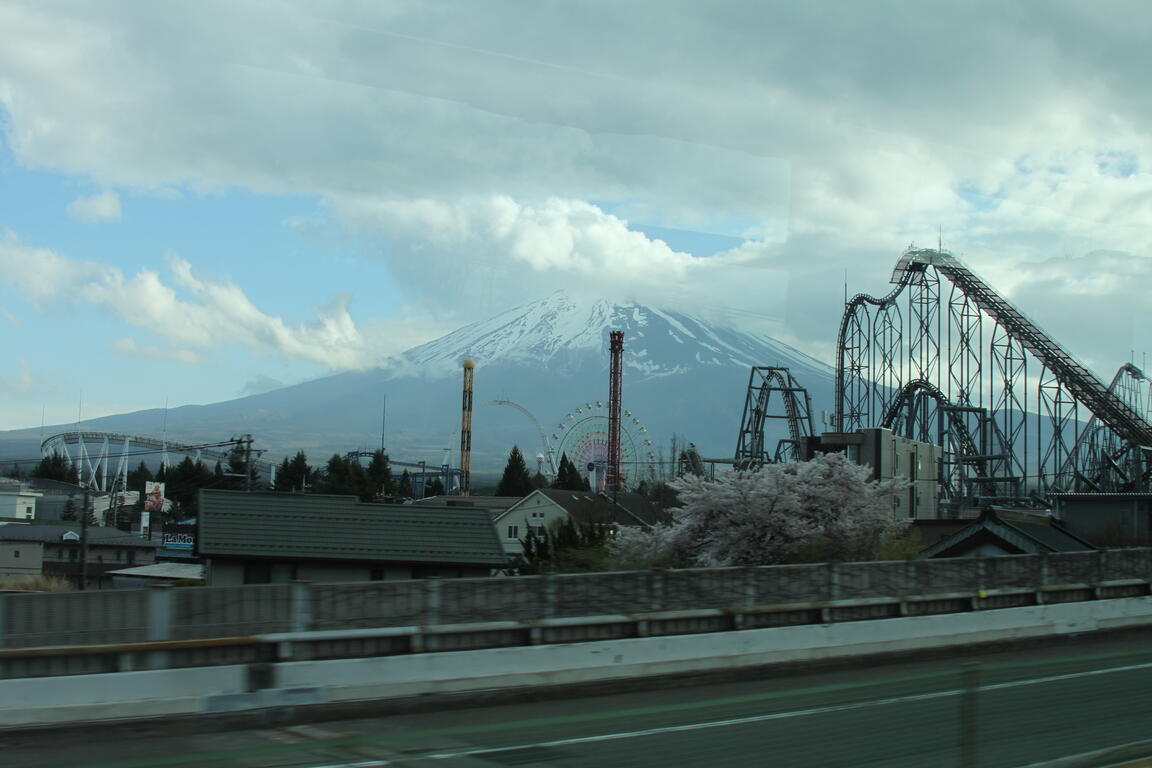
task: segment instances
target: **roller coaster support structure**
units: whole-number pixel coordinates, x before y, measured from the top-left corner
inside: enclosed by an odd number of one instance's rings
[[[1062,491],[1147,491],[1152,485],[1152,396],[1144,373],[1130,364],[1121,368],[1111,385],[1106,385],[1051,337],[955,257],[939,250],[911,249],[905,252],[892,272],[893,291],[879,298],[859,293],[848,302],[839,330],[837,370],[837,419],[842,432],[882,426],[914,439],[938,443],[942,449],[940,476],[944,502],[954,509],[1007,499],[1026,499],[1045,504],[1047,494]]]
[[[807,390],[799,385],[786,367],[752,367],[735,455],[734,466],[739,470],[755,470],[765,463],[798,460],[803,440],[813,435],[810,398]],[[783,420],[787,422],[788,437],[779,439],[773,453],[769,455],[765,446],[765,427],[772,420]],[[773,410],[773,402],[778,404],[778,410]]]

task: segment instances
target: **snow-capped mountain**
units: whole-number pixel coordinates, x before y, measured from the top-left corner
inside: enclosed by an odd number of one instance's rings
[[[487,320],[469,325],[404,353],[403,358],[413,368],[429,371],[458,370],[462,358],[469,355],[483,365],[524,364],[562,371],[585,365],[594,357],[606,365],[607,331],[615,329],[625,331],[625,371],[642,379],[684,373],[698,367],[736,367],[745,369],[754,365],[773,365],[780,359],[820,376],[830,375],[826,365],[771,338],[712,325],[689,314],[634,304],[615,305],[604,300],[581,303],[560,290],[548,297],[505,311]]]
[[[602,301],[583,302],[559,292],[464,327],[413,349],[375,370],[339,374],[253,396],[206,406],[187,406],[169,410],[166,417],[168,439],[188,443],[222,439],[249,431],[274,459],[302,449],[318,464],[335,452],[380,447],[382,437],[393,459],[440,465],[448,448],[454,464],[460,420],[461,360],[475,358],[474,469],[499,471],[513,443],[530,456],[544,451],[543,441],[561,429],[576,408],[607,399],[609,358],[606,345],[610,329],[625,333],[623,403],[655,445],[666,446],[673,433],[695,443],[705,456],[730,456],[734,452],[751,365],[787,366],[811,394],[815,411],[832,408],[832,371],[828,366],[772,338],[716,325],[680,311]],[[89,420],[84,429],[141,434],[158,433],[164,416],[158,409]],[[513,408],[494,407],[495,400],[512,401],[535,416],[545,433]]]

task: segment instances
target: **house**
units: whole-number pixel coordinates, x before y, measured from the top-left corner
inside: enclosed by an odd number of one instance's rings
[[[523,497],[519,496],[434,496],[406,502],[411,505],[418,506],[472,507],[485,509],[493,519],[512,506],[521,501]]]
[[[620,493],[616,494],[552,489],[537,489],[494,518],[493,522],[505,552],[511,556],[519,556],[523,550],[522,542],[531,530],[539,534],[569,518],[579,526],[598,525],[650,526],[671,520],[671,516],[659,510],[643,495],[634,493]]]
[[[922,551],[922,556],[934,558],[951,557],[982,557],[1021,554],[1036,554],[1093,550],[1093,546],[1067,530],[1051,517],[1020,510],[995,509],[988,506],[977,519],[958,531],[942,538]]]
[[[0,518],[23,520],[35,520],[37,515],[37,502],[44,494],[26,487],[17,482],[0,484]]]
[[[205,583],[213,586],[297,581],[328,582],[445,577],[486,576],[507,564],[507,559],[495,535],[488,512],[484,508],[362,503],[356,497],[312,494],[254,493],[201,489],[196,537],[197,554],[204,560]]]
[[[1100,492],[1096,493],[1055,493],[1050,495],[1055,515],[1067,529],[1099,546],[1128,546],[1135,545],[1147,546],[1152,543],[1152,493],[1129,492],[1119,493]]]
[[[81,576],[82,527],[78,524],[37,524],[10,523],[0,525],[0,576],[60,576],[78,584]],[[158,545],[137,535],[115,529],[89,526],[87,530],[87,584],[101,588],[110,584],[107,572],[128,566],[153,564]]]

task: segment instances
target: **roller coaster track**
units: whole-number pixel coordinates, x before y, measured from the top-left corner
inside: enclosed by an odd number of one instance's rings
[[[947,421],[947,427],[939,430],[934,441],[938,442],[946,449],[941,457],[938,476],[946,489],[954,489],[956,474],[951,465],[955,460],[973,467],[976,478],[966,478],[967,482],[980,486],[978,497],[1003,499],[1015,497],[1021,479],[1016,471],[1018,467],[1002,433],[988,417],[986,409],[958,406],[950,402],[943,392],[929,381],[915,380],[905,385],[886,412],[879,426],[929,441],[933,441],[924,431],[899,429],[900,420],[909,418],[917,409],[916,398],[922,397],[932,401],[939,417]],[[1014,490],[997,492],[996,485],[1005,485]]]
[[[93,431],[74,431],[53,435],[44,439],[41,445],[41,455],[47,457],[56,454],[62,455],[80,471],[82,485],[101,491],[107,491],[108,480],[114,477],[126,479],[131,457],[160,455],[160,465],[171,466],[170,454],[189,456],[196,461],[204,460],[226,462],[232,457],[232,451],[219,449],[236,447],[240,441],[236,439],[196,445],[192,445],[146,436]],[[251,463],[255,472],[265,474],[271,469],[266,461],[254,458]],[[110,472],[112,459],[119,460],[115,472]],[[94,451],[88,450],[91,445],[100,446]],[[119,446],[118,453],[112,446]]]
[[[813,434],[810,400],[807,390],[798,384],[787,368],[754,366],[751,370],[734,462],[737,469],[754,470],[766,462],[798,459],[801,441]],[[769,458],[764,446],[766,421],[770,419],[786,420],[789,438],[779,440],[774,454]],[[779,393],[783,413],[771,413],[770,408],[773,394]]]
[[[556,477],[555,451],[537,417],[528,409],[517,402],[505,399],[496,399],[483,405],[500,405],[512,407],[519,411],[530,419],[537,430],[540,440],[540,448],[545,459],[550,477]]]
[[[929,396],[941,414],[936,437],[950,429],[954,466],[968,465],[977,475],[966,479],[967,488],[998,475],[1007,482],[1016,477],[1019,495],[1040,495],[1063,490],[1144,490],[1152,474],[1152,427],[1146,409],[1107,386],[1040,327],[950,253],[926,249],[908,249],[892,272],[893,289],[881,298],[858,293],[846,305],[839,331],[836,387],[838,424],[845,431],[900,422],[896,413]],[[1001,473],[985,472],[987,462],[977,457],[1000,458],[1010,453]],[[1131,380],[1136,374],[1122,371]]]
[[[959,287],[1038,359],[1093,415],[1127,441],[1137,445],[1152,448],[1152,426],[1119,398],[1093,374],[1028,318],[950,254],[915,252],[914,259],[925,259],[924,264],[930,264]]]

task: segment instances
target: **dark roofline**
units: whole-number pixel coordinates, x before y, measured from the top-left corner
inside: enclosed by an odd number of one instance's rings
[[[1054,548],[1018,525],[1014,525],[1012,519],[1006,519],[994,509],[986,508],[978,517],[961,529],[939,540],[921,551],[923,557],[934,557],[950,551],[968,539],[984,531],[999,538],[1006,543],[1018,549],[1025,550],[1018,541],[1013,541],[1013,537],[1020,537],[1045,552],[1056,552]],[[1036,518],[1035,522],[1027,521],[1033,525],[1047,525],[1060,534],[1082,545],[1085,551],[1095,550],[1095,547],[1069,531],[1052,518],[1046,516],[1030,515]],[[1018,519],[1017,523],[1026,522]]]
[[[386,562],[497,567],[505,566],[508,560],[487,509],[477,507],[365,503],[346,495],[255,493],[201,489],[196,548],[197,555],[210,558],[301,560],[381,563]]]
[[[65,540],[61,537],[69,532],[81,535],[81,525],[22,524],[14,523],[0,526],[0,541],[37,542],[47,544],[69,544],[80,545],[80,540]],[[90,526],[88,546],[93,547],[113,546],[120,547],[132,547],[158,549],[162,545],[144,539],[132,533],[100,526]]]

